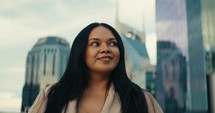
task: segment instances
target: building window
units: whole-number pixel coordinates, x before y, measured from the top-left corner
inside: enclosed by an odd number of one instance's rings
[[[30,86],[33,82],[34,72],[34,68],[35,62],[34,64],[35,60],[34,56],[32,56],[31,71],[30,78]]]
[[[60,66],[60,75],[62,75],[63,67],[63,60],[64,62],[63,57],[62,55],[61,57],[60,61],[61,59]]]
[[[175,59],[173,60],[172,60],[171,64],[172,62],[172,69],[173,67],[172,71],[172,75],[174,80],[176,79],[176,64],[177,64]]]
[[[39,71],[39,62],[40,58],[39,60],[39,55],[37,55],[37,63],[36,76],[36,81],[38,81],[38,77],[39,73],[38,75]]]
[[[212,55],[212,61],[211,59],[212,63],[212,69],[215,70],[215,52],[213,52]]]
[[[169,77],[169,73],[167,63],[164,67],[165,71],[164,69],[165,73],[165,75],[166,77],[164,78],[168,79]]]
[[[55,71],[55,53],[53,56],[53,63],[52,67],[53,65],[52,70],[52,74],[54,77]]]
[[[44,60],[44,70],[43,74],[46,75],[46,65],[47,55],[45,53]]]

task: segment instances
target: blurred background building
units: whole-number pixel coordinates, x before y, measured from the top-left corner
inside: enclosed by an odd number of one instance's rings
[[[142,27],[142,31],[136,29],[132,27],[121,22],[120,23],[118,12],[118,0],[116,6],[116,12],[115,27],[121,36],[124,43],[125,48],[126,66],[126,70],[130,79],[141,87],[148,90],[153,94],[156,92],[154,91],[155,85],[155,66],[152,65],[149,58],[148,53],[146,46],[145,39],[145,27],[143,23]]]
[[[207,80],[208,92],[208,101],[209,113],[215,113],[215,77],[215,10],[214,5],[215,7],[215,1],[213,0],[203,0],[201,1],[202,3],[202,32],[203,36],[205,53],[206,67]]]
[[[56,82],[60,79],[63,74],[67,64],[70,48],[69,43],[64,39],[57,37],[43,37],[45,38],[40,38],[33,47],[28,53],[26,61],[26,65],[25,82],[23,89],[22,98],[22,104],[21,111],[27,111],[34,101],[40,90],[47,86]]]
[[[128,37],[124,35],[123,34],[122,39],[124,43],[126,55],[126,64],[127,64],[126,68],[129,78],[133,81],[139,85],[143,88],[145,89],[146,87],[146,76],[147,68],[150,64],[148,55],[145,44],[140,41],[141,40],[135,39],[131,39],[131,37]]]
[[[186,60],[179,49],[176,46],[174,42],[166,41],[158,41],[157,43],[158,51],[157,56],[158,54],[157,69],[157,77],[156,86],[157,84],[156,91],[156,96],[159,102],[163,102],[161,103],[160,103],[165,111],[165,113],[184,113],[186,108],[186,96],[187,88],[186,78],[187,80]]]
[[[208,113],[208,99],[206,81],[206,77],[205,56],[203,42],[202,17],[202,2],[205,1],[197,0],[173,0],[175,1],[167,0],[156,0],[156,32],[158,41],[157,52],[157,73],[156,86],[160,86],[156,90],[156,97],[158,101],[163,109],[165,113],[172,113],[174,110],[174,113],[185,113],[183,112],[192,113]],[[176,62],[178,59],[180,62],[180,68],[176,67]],[[165,77],[169,77],[170,75],[179,79],[168,79]],[[164,46],[161,45],[166,45],[166,50],[164,50]],[[171,82],[175,81],[174,86]],[[166,40],[167,42],[162,42]],[[170,100],[167,98],[172,98]],[[163,55],[166,54],[166,57]],[[179,57],[175,57],[178,55]],[[171,95],[173,95],[173,99]],[[163,44],[162,43],[167,43]]]
[[[188,62],[189,67],[188,85],[189,83],[188,90],[188,112],[194,113],[196,112],[203,113],[208,112],[208,102],[206,80],[205,54],[204,49],[203,42],[202,27],[202,23],[201,19],[202,17],[202,13],[201,0],[187,0],[186,3],[187,14],[188,42],[189,59]]]

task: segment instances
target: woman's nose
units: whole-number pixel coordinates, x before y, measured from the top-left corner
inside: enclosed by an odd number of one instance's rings
[[[110,53],[111,51],[109,47],[107,47],[109,46],[105,44],[101,46],[101,53]]]

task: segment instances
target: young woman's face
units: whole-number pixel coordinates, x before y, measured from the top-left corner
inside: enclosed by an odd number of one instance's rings
[[[117,45],[117,42],[114,36],[110,30],[102,26],[98,26],[92,30],[88,38],[88,44],[86,49],[86,53],[85,60],[90,72],[108,74],[115,69],[119,62],[120,54],[119,49]]]

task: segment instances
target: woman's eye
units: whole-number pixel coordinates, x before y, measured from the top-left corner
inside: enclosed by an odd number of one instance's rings
[[[111,41],[110,46],[117,46],[117,42],[112,42]]]
[[[89,45],[94,46],[98,46],[100,44],[97,42],[93,42]]]

